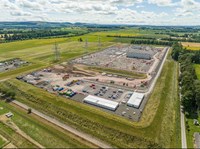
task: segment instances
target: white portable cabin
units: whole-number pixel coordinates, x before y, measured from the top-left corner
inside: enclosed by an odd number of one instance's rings
[[[144,94],[140,93],[134,92],[130,98],[127,103],[127,105],[132,107],[139,108],[144,98]]]
[[[86,103],[90,104],[106,109],[114,111],[118,108],[119,104],[118,102],[111,101],[109,100],[94,96],[90,95],[88,95],[83,101]]]

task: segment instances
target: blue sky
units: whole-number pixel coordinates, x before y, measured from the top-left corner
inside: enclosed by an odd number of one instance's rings
[[[200,0],[0,0],[0,7],[1,11],[0,16],[0,21],[46,21],[69,22],[82,22],[89,23],[112,24],[131,24],[154,25],[200,25]]]

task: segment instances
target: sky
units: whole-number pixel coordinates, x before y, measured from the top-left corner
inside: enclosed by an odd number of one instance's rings
[[[200,0],[0,0],[0,21],[36,21],[59,22],[78,22],[87,23],[110,24],[121,24],[144,25],[200,25]]]

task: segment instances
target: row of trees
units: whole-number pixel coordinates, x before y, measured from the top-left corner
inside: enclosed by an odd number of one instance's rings
[[[173,42],[168,41],[154,40],[133,40],[132,39],[131,44],[145,44],[158,45],[172,46]]]
[[[200,105],[200,80],[197,79],[197,77],[194,66],[194,63],[200,63],[199,57],[200,52],[189,51],[183,48],[181,44],[180,43],[176,43],[173,45],[172,58],[175,60],[179,61],[180,65],[180,69],[181,73],[179,79],[179,83],[181,87],[182,103],[186,112],[191,113],[195,112]]]
[[[127,38],[140,39],[148,39],[155,40],[156,38],[155,37],[151,37],[139,36],[131,36],[127,35],[129,36],[117,35],[107,35],[107,37],[111,37],[122,38]]]
[[[29,39],[42,38],[47,37],[58,36],[74,36],[86,34],[82,32],[73,32],[73,35],[72,35],[70,31],[64,31],[60,30],[56,31],[48,30],[31,30],[33,31],[18,33],[10,34],[6,34],[2,35],[5,40],[8,41],[22,40]]]
[[[0,89],[0,93],[1,93],[3,97],[10,98],[14,99],[16,94],[14,94],[16,93],[11,90],[8,90]]]

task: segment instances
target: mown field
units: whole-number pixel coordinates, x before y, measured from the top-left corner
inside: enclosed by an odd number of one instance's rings
[[[184,42],[182,42],[182,44],[186,49],[191,50],[200,50],[200,43]]]
[[[137,28],[126,28],[124,29],[115,30],[111,31],[107,31],[94,33],[95,35],[106,36],[115,36],[128,37],[126,36],[135,37],[141,36],[144,37],[154,37],[158,38],[167,37],[169,36],[165,34],[157,34],[155,33],[159,31],[147,29],[145,30]]]
[[[194,65],[197,76],[200,81],[200,65],[196,64]]]
[[[55,57],[53,49],[54,43],[56,39],[55,40],[49,39],[41,39],[41,42],[38,38],[38,40],[31,40],[1,44],[0,45],[0,61],[13,58],[20,58],[23,60],[30,62],[31,64],[27,66],[18,68],[17,70],[13,70],[1,73],[0,74],[0,79],[10,78],[11,77],[19,75],[21,73],[25,73],[30,72],[34,70],[46,67],[55,64]],[[85,44],[84,42],[79,42],[74,39],[70,40],[59,38],[59,42],[60,60],[58,63],[65,62],[73,58],[75,58],[84,54],[94,52],[105,48],[112,45],[114,44],[110,42],[102,42],[101,47],[98,47],[98,42],[88,42],[88,48],[86,49],[84,48]]]

